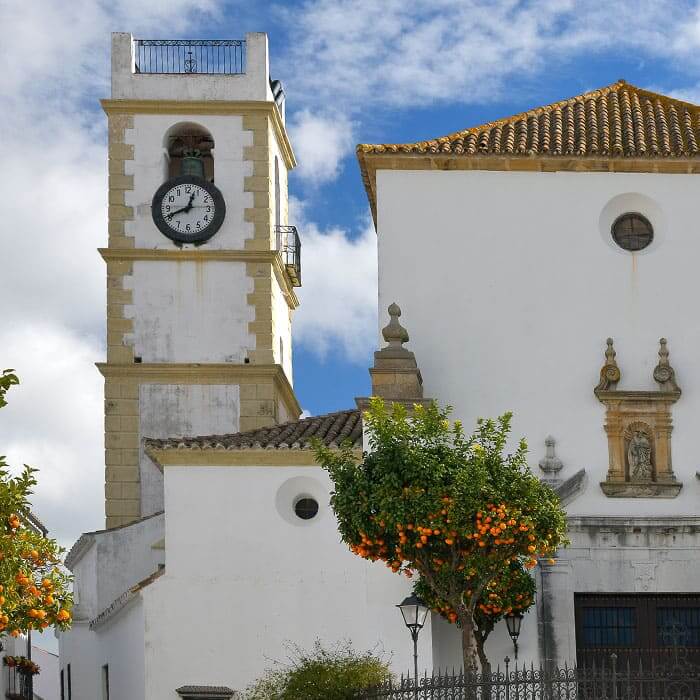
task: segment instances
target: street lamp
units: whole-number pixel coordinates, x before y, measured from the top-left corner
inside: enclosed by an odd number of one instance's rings
[[[414,646],[414,670],[415,680],[414,684],[415,692],[415,697],[418,698],[418,654],[417,647],[418,635],[425,623],[426,617],[429,610],[423,601],[414,594],[407,597],[397,606],[400,610],[405,624],[410,631]]]
[[[523,616],[522,613],[516,612],[511,612],[505,616],[506,625],[514,646],[515,659],[517,660],[518,656],[518,646],[517,641],[520,633]]]

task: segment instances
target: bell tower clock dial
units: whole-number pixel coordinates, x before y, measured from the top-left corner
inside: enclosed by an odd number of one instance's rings
[[[200,245],[210,239],[218,230],[224,221],[226,208],[222,194],[214,185],[203,178],[192,175],[182,175],[168,180],[159,187],[152,200],[152,217],[159,230],[178,245],[191,244]]]

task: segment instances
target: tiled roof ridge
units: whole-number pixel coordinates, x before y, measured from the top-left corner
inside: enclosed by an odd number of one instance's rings
[[[693,112],[696,120],[700,114],[700,106],[639,87],[620,79],[612,84],[542,106],[536,107],[502,118],[454,132],[434,139],[402,144],[358,144],[356,150],[358,154],[404,153],[441,153],[470,154],[504,152],[499,149],[483,148],[489,144],[475,143],[465,149],[454,150],[445,146],[472,136],[482,135],[495,129],[523,123],[527,126],[520,133],[508,134],[513,143],[507,142],[505,151],[510,155],[530,155],[532,150],[519,148],[515,141],[531,141],[527,123],[532,117],[537,117],[580,104],[585,104],[613,94],[627,95],[626,101],[630,100],[628,92],[632,92],[637,97],[644,97],[650,102],[660,102],[665,108],[676,107],[682,108],[686,113]],[[633,129],[646,119],[661,120],[661,131],[668,132],[669,128],[663,113],[643,114],[639,104],[627,104],[622,107],[613,105],[613,132],[621,121],[630,122],[622,125]],[[692,142],[691,150],[694,156],[698,151],[692,124],[672,125],[673,140],[683,142],[682,130],[686,132],[686,139]],[[586,144],[560,144],[561,150],[567,154],[585,155]],[[609,128],[610,117],[605,113],[601,125],[588,123],[583,124],[596,130],[599,125],[602,132]],[[625,149],[623,144],[613,143],[611,150],[616,151],[618,144],[623,156]],[[572,118],[570,124],[559,124],[559,129],[576,126]],[[553,155],[564,155],[556,152],[547,148],[546,151]],[[673,150],[669,146],[666,150],[669,156]]]
[[[152,583],[165,573],[165,568],[160,568],[141,581],[132,586],[119,596],[112,603],[89,622],[89,629],[93,630],[103,624],[115,614],[121,610],[144,588]]]
[[[214,449],[237,450],[254,449],[309,449],[312,438],[317,438],[328,447],[340,447],[347,439],[355,447],[361,447],[362,441],[361,417],[358,409],[350,409],[316,416],[311,416],[294,421],[236,433],[215,435],[158,439],[145,438],[146,449],[176,449],[181,450]]]

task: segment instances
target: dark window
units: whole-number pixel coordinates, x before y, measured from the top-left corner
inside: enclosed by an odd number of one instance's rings
[[[653,229],[650,222],[642,215],[638,213],[625,213],[617,218],[612,225],[612,235],[614,240],[621,248],[632,252],[641,250],[647,247],[653,241]]]
[[[656,639],[658,647],[700,647],[700,607],[682,607],[656,607]]]
[[[102,666],[102,688],[103,700],[109,700],[110,696],[109,683],[109,666],[106,664]]]
[[[632,607],[582,607],[582,622],[583,642],[587,648],[606,647],[626,647],[633,646],[635,642],[636,620],[636,610]]]
[[[294,506],[294,511],[299,518],[306,520],[312,519],[318,513],[319,505],[315,499],[308,497],[298,499]]]

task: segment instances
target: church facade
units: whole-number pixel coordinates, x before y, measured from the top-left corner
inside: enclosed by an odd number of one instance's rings
[[[292,381],[292,319],[301,278],[299,238],[287,215],[287,172],[296,164],[284,123],[284,92],[269,76],[266,37],[257,33],[227,47],[246,59],[223,74],[206,73],[190,46],[189,69],[165,71],[147,62],[157,47],[120,33],[113,36],[112,98],[102,102],[109,121],[109,246],[100,251],[107,264],[107,362],[98,366],[105,378],[106,530],[83,534],[66,561],[76,576],[75,628],[60,639],[65,698],[159,699],[230,697],[285,654],[285,645],[351,639],[356,648],[385,649],[398,673],[411,666],[411,641],[395,606],[411,590],[408,581],[354,557],[340,542],[329,506],[330,481],[313,460],[312,437],[334,447],[349,439],[359,457],[363,451],[362,397],[335,414],[301,419]],[[700,515],[694,425],[700,415],[700,327],[695,322],[695,267],[700,249],[694,205],[700,134],[700,108],[620,82],[590,93],[428,142],[358,146],[358,160],[378,235],[380,325],[402,323],[408,330],[411,350],[379,349],[371,370],[372,394],[408,404],[433,399],[450,406],[467,427],[481,417],[514,411],[513,435],[528,438],[532,467],[557,490],[568,514],[571,546],[537,567],[538,601],[521,624],[520,659],[556,665],[603,647],[650,648],[700,645]],[[461,665],[459,631],[434,616],[419,637],[421,666],[435,669]],[[504,625],[497,626],[487,648],[495,663],[513,650]]]

